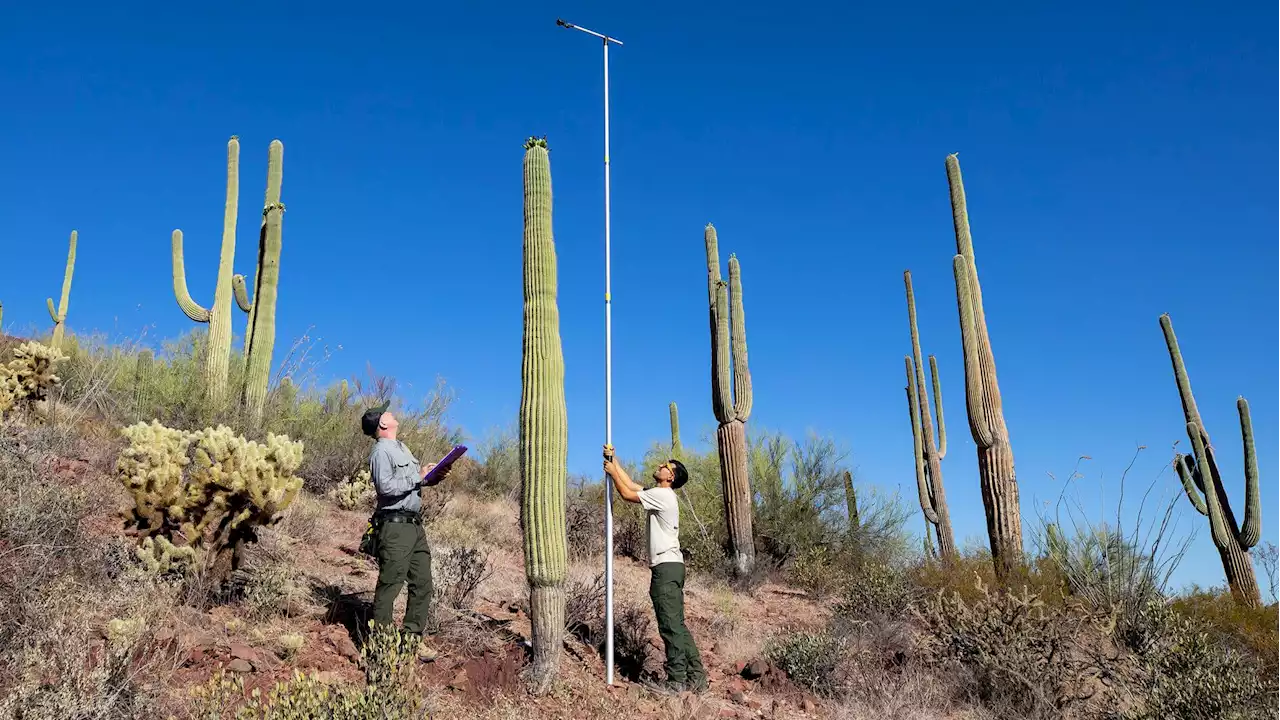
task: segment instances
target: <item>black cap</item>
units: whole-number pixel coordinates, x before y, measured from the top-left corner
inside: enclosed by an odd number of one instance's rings
[[[678,489],[685,485],[689,479],[689,475],[687,470],[683,463],[675,459],[670,459],[668,463],[672,466],[673,476],[672,489]]]
[[[377,438],[377,432],[379,428],[381,415],[386,412],[391,402],[387,401],[366,411],[361,418],[361,425],[363,433],[371,437]]]

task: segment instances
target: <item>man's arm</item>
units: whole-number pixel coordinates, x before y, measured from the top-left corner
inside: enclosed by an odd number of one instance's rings
[[[642,488],[633,482],[623,468],[613,459],[612,448],[606,446],[605,452],[604,469],[605,473],[612,479],[615,489],[622,498],[629,502],[637,503],[641,502],[639,493]]]

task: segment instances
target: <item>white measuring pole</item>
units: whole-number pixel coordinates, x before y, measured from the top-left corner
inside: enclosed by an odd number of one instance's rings
[[[604,221],[605,269],[605,427],[606,443],[612,445],[612,330],[611,307],[611,217],[609,95],[609,47],[612,42],[621,46],[623,42],[558,19],[557,25],[570,29],[576,29],[601,39],[603,44],[604,82],[603,110],[604,122]],[[614,678],[613,557],[613,515],[612,511],[613,487],[609,479],[605,478],[606,493],[605,506],[605,661],[607,684],[612,685]]]

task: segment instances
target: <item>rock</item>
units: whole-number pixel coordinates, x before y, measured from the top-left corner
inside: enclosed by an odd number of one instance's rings
[[[734,670],[735,674],[742,674],[747,665],[747,663],[743,661],[737,661],[734,666]]]
[[[760,700],[752,698],[746,701],[746,705],[751,708],[757,710],[762,709],[763,704]]]
[[[251,662],[257,660],[258,654],[255,650],[247,645],[240,643],[231,643],[228,647],[228,651],[232,658],[245,660]]]
[[[176,635],[172,628],[165,627],[156,631],[154,635],[154,639],[157,643],[166,644],[174,639]]]
[[[226,669],[231,672],[240,673],[247,673],[252,672],[253,668],[251,664],[246,660],[237,658],[232,660],[226,665]]]
[[[315,673],[316,680],[321,683],[328,685],[336,684],[341,682],[341,678],[336,672],[328,670]]]
[[[757,658],[748,663],[741,672],[742,676],[749,680],[757,679],[765,675],[768,671],[768,665],[761,659]]]
[[[448,686],[449,689],[457,691],[465,691],[469,685],[469,681],[465,667],[459,671],[450,682]]]
[[[734,703],[741,704],[746,704],[746,697],[743,691],[737,688],[729,690],[729,697]]]
[[[725,718],[736,718],[738,715],[737,711],[732,708],[723,708],[718,712],[718,717]]]
[[[357,660],[361,657],[359,650],[348,635],[343,634],[331,639],[331,641],[338,652],[345,657],[352,660]]]
[[[810,713],[815,712],[817,708],[816,703],[812,699],[808,698],[804,698],[801,704],[801,707],[805,712]]]
[[[204,646],[197,646],[189,649],[184,665],[199,665],[205,658],[206,655]]]

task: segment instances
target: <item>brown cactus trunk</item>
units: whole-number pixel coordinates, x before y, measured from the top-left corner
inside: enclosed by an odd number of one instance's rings
[[[735,576],[742,577],[749,575],[754,567],[754,546],[752,524],[752,502],[748,477],[747,447],[744,423],[736,420],[719,426],[717,433],[717,443],[724,484],[723,493],[726,520],[730,544],[730,556]]]
[[[994,565],[998,574],[1004,576],[1022,562],[1022,532],[1020,520],[1019,492],[1015,474],[1012,450],[1007,438],[1002,437],[995,440],[990,446],[977,448],[981,491]]]
[[[563,585],[555,586],[534,586],[530,588],[530,614],[531,626],[544,632],[550,629],[559,629],[565,626],[566,595]],[[548,638],[542,638],[532,644],[533,649],[532,666],[529,672],[528,678],[535,693],[542,694],[548,691],[558,669],[563,641],[563,636]]]

